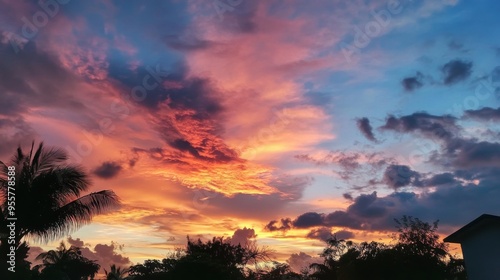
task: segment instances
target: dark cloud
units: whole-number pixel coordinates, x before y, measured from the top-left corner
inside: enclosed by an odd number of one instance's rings
[[[178,63],[174,64],[169,68],[165,68],[160,65],[143,65],[134,70],[130,70],[124,62],[110,61],[109,76],[120,82],[126,89],[123,96],[124,99],[133,101],[137,104],[145,107],[154,112],[159,109],[161,104],[165,104],[172,109],[187,109],[194,110],[194,117],[199,118],[205,118],[212,117],[216,114],[220,113],[222,109],[220,103],[215,96],[209,80],[197,77],[187,77],[188,69],[184,63]],[[140,87],[140,91],[135,89]]]
[[[344,192],[343,197],[348,200],[353,200],[353,196],[349,193],[345,193]]]
[[[331,228],[325,227],[319,227],[321,228],[314,229],[309,232],[306,237],[312,239],[317,239],[322,241],[326,241],[330,239],[335,236],[338,239],[345,239],[343,240],[354,238],[355,234],[351,232],[346,230],[341,230],[334,233],[332,233]]]
[[[429,158],[429,162],[439,166],[459,168],[470,168],[476,166],[481,167],[494,166],[492,167],[500,166],[500,143],[484,141],[481,141],[475,138],[465,138],[461,135],[465,132],[457,123],[457,118],[448,115],[438,116],[422,113],[413,113],[415,114],[399,117],[389,116],[385,125],[380,128],[383,130],[391,130],[402,133],[412,133],[417,132],[424,136],[433,140],[440,140],[441,146],[439,151],[433,151]],[[470,110],[466,112],[464,118],[479,118],[482,120],[487,119],[496,118],[497,110],[488,108],[476,110]]]
[[[292,228],[292,223],[291,219],[287,218],[283,218],[279,220],[280,221],[274,220],[270,221],[269,223],[264,226],[264,229],[268,231],[286,231]]]
[[[209,80],[201,78],[188,78],[190,79],[185,79],[179,87],[172,87],[167,89],[166,95],[169,99],[168,102],[168,106],[173,109],[191,109],[196,111],[195,118],[204,118],[211,117],[221,112],[223,108],[219,100],[215,97],[213,88],[212,88]]]
[[[460,60],[453,60],[442,66],[441,70],[444,76],[443,81],[445,85],[449,85],[457,83],[466,79],[471,75],[473,63]]]
[[[460,129],[456,124],[456,118],[449,115],[438,116],[429,114],[425,112],[418,112],[410,115],[400,117],[396,117],[391,115],[386,119],[385,125],[381,126],[380,129],[385,130],[392,130],[401,133],[418,132],[429,138],[443,140],[447,141],[453,138]]]
[[[383,177],[382,182],[386,184],[390,187],[394,189],[411,185],[412,184],[419,180],[420,174],[412,170],[409,166],[403,165],[391,165],[386,168]]]
[[[313,239],[317,239],[322,241],[326,241],[332,238],[333,236],[331,229],[327,227],[322,227],[320,228],[314,229],[309,232],[306,236],[308,238]]]
[[[244,246],[248,244],[254,239],[257,237],[257,236],[254,229],[244,227],[243,229],[237,229],[233,234],[229,241],[230,241],[231,244],[236,245],[240,244],[240,245]]]
[[[190,153],[192,155],[198,158],[200,157],[200,156],[197,150],[187,141],[183,139],[177,139],[169,143],[171,147],[175,148],[182,151],[186,151]]]
[[[371,141],[376,142],[377,141],[373,133],[373,129],[368,118],[364,117],[362,118],[361,118],[356,121],[357,123],[358,128],[367,139]]]
[[[331,226],[346,227],[354,229],[361,229],[362,227],[362,221],[361,221],[354,216],[349,213],[345,211],[341,211],[339,210],[340,211],[335,211],[330,213],[325,216],[324,223],[325,226]]]
[[[378,197],[376,192],[369,194],[363,194],[355,198],[352,204],[344,211],[339,210],[326,214],[310,212],[300,215],[297,219],[293,221],[294,228],[327,227],[341,227],[362,230],[386,230],[394,227],[393,222],[393,218],[398,218],[403,211],[398,211],[403,209],[405,205],[412,205],[415,200],[415,193],[396,193],[383,197]],[[309,218],[308,222],[303,222],[300,227],[295,226],[296,222],[300,217],[303,221],[305,217]],[[396,212],[395,216],[392,215]],[[324,230],[320,233],[324,233]]]
[[[354,203],[347,208],[347,212],[354,215],[358,217],[367,218],[375,218],[380,217],[385,215],[387,210],[386,211],[387,206],[386,203],[377,200],[377,194],[378,193],[374,192],[368,195],[362,194],[354,199]]]
[[[340,230],[342,231],[338,231],[333,234],[337,239],[345,239],[343,240],[351,239],[355,237],[354,233],[346,230]]]
[[[449,154],[445,155],[450,158],[455,166],[463,168],[486,167],[500,167],[500,143],[495,143],[484,141],[477,142],[473,140],[466,140],[458,139],[450,144],[448,148]]]
[[[109,161],[103,163],[93,171],[94,174],[99,177],[105,179],[109,179],[117,176],[122,169],[122,166],[118,163],[113,161]]]
[[[323,219],[324,219],[323,215],[313,212],[309,212],[301,215],[297,217],[297,219],[293,221],[293,226],[297,228],[307,228],[315,226],[319,226],[323,224]]]
[[[84,243],[80,238],[74,239],[70,236],[69,238],[68,236],[68,240],[67,240],[70,245],[76,247],[80,248],[84,247]]]
[[[224,110],[217,90],[209,79],[194,77],[187,77],[188,71],[184,63],[179,63],[173,66],[168,70],[160,67],[142,66],[133,71],[125,68],[122,64],[110,65],[110,75],[128,89],[128,94],[122,98],[134,100],[134,88],[143,85],[144,78],[148,78],[149,88],[143,96],[143,100],[136,99],[135,103],[139,106],[146,108],[149,112],[154,128],[167,145],[162,147],[144,149],[139,147],[133,149],[134,159],[130,164],[135,164],[139,154],[146,154],[166,164],[193,165],[192,157],[204,162],[216,162],[220,163],[235,162],[241,162],[237,151],[229,147],[222,138],[224,131],[222,114]]]
[[[352,204],[344,211],[339,210],[326,214],[317,213],[313,215],[308,211],[307,216],[321,217],[323,219],[318,226],[318,221],[308,224],[312,227],[341,227],[353,229],[374,230],[394,230],[395,225],[393,219],[399,218],[403,215],[411,215],[427,221],[441,220],[441,225],[450,226],[460,226],[484,213],[500,214],[500,205],[498,199],[500,192],[498,185],[500,181],[500,167],[490,167],[484,168],[475,167],[464,169],[460,169],[452,173],[443,173],[431,176],[428,180],[427,184],[443,185],[432,192],[425,192],[418,194],[411,192],[396,192],[379,198],[376,193],[368,194],[363,194],[355,198]],[[311,231],[313,235],[320,235],[315,231]],[[321,233],[326,232],[322,229]]]
[[[421,184],[424,186],[437,186],[451,184],[456,183],[458,182],[454,174],[450,173],[443,173],[439,174],[436,174],[429,178],[422,181]]]
[[[394,230],[394,218],[399,218],[404,215],[411,215],[427,221],[441,220],[445,230],[451,230],[451,227],[462,225],[484,213],[500,214],[500,205],[497,198],[500,194],[500,143],[478,139],[477,135],[467,136],[469,132],[458,125],[458,119],[449,115],[433,115],[423,112],[399,117],[389,116],[384,125],[379,129],[394,131],[400,133],[416,134],[432,140],[438,140],[436,147],[429,156],[426,163],[431,164],[438,170],[447,170],[443,172],[435,172],[425,173],[419,172],[395,160],[384,160],[384,164],[377,165],[380,171],[385,166],[382,181],[373,180],[374,184],[385,183],[396,191],[383,197],[374,192],[353,197],[348,191],[344,197],[350,201],[350,205],[344,210],[338,210],[328,213],[322,213],[307,211],[294,219],[286,218],[292,221],[292,228],[317,228],[309,231],[309,238],[325,238],[331,233],[328,228],[335,227],[360,230]],[[499,109],[483,108],[476,110],[467,110],[464,115],[464,119],[473,118],[486,121],[499,119]],[[320,159],[306,155],[297,156],[298,159],[319,164],[340,164],[339,153],[332,153]],[[430,188],[418,193],[407,191],[397,191],[403,187]],[[351,168],[363,158],[359,157],[346,161]],[[380,157],[374,157],[373,161],[381,161]]]
[[[500,108],[495,109],[493,108],[487,107],[483,107],[483,108],[475,110],[466,110],[464,113],[464,118],[473,119],[481,121],[496,121],[500,120]]]
[[[423,81],[423,77],[422,73],[418,72],[417,73],[415,76],[409,77],[404,78],[401,82],[402,85],[405,90],[406,91],[411,92],[422,87],[424,83]]]

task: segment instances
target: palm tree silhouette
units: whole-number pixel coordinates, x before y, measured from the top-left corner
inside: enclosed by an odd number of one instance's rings
[[[128,272],[128,270],[120,267],[118,267],[114,264],[110,266],[110,271],[108,272],[105,268],[104,271],[106,276],[106,280],[122,280],[126,279],[125,276]]]
[[[6,244],[7,238],[6,226],[8,217],[16,216],[16,244],[20,244],[22,238],[27,237],[44,242],[55,240],[64,236],[90,222],[95,215],[104,213],[119,206],[119,200],[113,191],[105,190],[81,196],[81,194],[89,188],[90,182],[85,172],[78,166],[65,163],[68,159],[67,153],[63,149],[51,148],[45,148],[42,141],[34,152],[34,141],[28,155],[19,146],[9,165],[0,161],[0,194],[1,198],[0,237],[1,244]],[[15,210],[11,212],[8,207],[8,166],[15,166]]]
[[[50,251],[40,253],[36,258],[36,260],[42,260],[45,266],[62,266],[72,260],[80,257],[81,253],[77,247],[72,246],[69,248],[67,248],[64,242],[61,242],[57,250],[48,250]]]
[[[96,262],[83,257],[80,248],[72,246],[68,249],[63,241],[57,249],[58,250],[50,250],[37,255],[36,260],[42,260],[44,269],[41,271],[42,279],[67,279],[72,280],[89,279],[93,279],[101,267]],[[35,268],[38,270],[39,267]]]

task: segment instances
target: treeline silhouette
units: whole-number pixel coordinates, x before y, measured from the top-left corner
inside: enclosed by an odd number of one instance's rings
[[[321,255],[323,262],[311,264],[299,273],[292,271],[289,265],[272,260],[272,251],[257,246],[253,243],[233,245],[228,238],[216,237],[205,242],[188,238],[187,247],[182,250],[178,250],[161,260],[148,260],[125,269],[112,265],[109,271],[105,270],[107,280],[253,280],[364,280],[368,279],[379,280],[456,280],[467,279],[463,260],[451,256],[446,245],[440,241],[436,231],[438,227],[437,222],[431,224],[410,216],[404,216],[395,220],[398,232],[394,235],[395,244],[390,245],[374,241],[358,243],[347,240],[338,239],[334,236],[328,240]],[[97,263],[82,256],[79,248],[73,246],[68,248],[62,243],[57,249],[42,253],[36,258],[43,261],[43,264],[29,268],[29,262],[20,272],[23,276],[22,280],[71,280],[94,279],[100,267]]]
[[[253,242],[235,245],[227,238],[217,237],[205,242],[188,238],[186,249],[178,251],[161,260],[147,260],[143,263],[124,268],[113,265],[105,272],[107,280],[304,280],[355,280],[359,279],[388,280],[457,280],[466,279],[464,261],[450,255],[447,245],[440,241],[437,233],[438,223],[427,223],[413,217],[404,216],[395,220],[397,232],[394,236],[394,245],[375,242],[358,243],[333,237],[327,241],[321,256],[324,260],[304,268],[300,273],[292,271],[288,264],[274,261],[270,250],[256,246]],[[42,253],[36,257],[43,263],[33,267],[27,259],[30,245],[22,238],[27,237],[40,241],[52,241],[66,236],[83,225],[90,222],[92,217],[110,210],[119,205],[118,197],[110,190],[81,195],[90,185],[87,175],[79,167],[66,164],[67,154],[59,149],[45,149],[42,143],[35,151],[33,146],[27,155],[20,147],[9,164],[0,163],[0,279],[13,280],[75,280],[94,279],[101,267],[96,261],[85,258],[78,247],[68,247],[63,243],[55,250]],[[16,197],[15,214],[18,219],[14,236],[7,228],[8,218],[12,216],[8,198],[9,166],[15,166]],[[8,255],[13,251],[15,255],[15,273],[8,271]],[[9,237],[15,241],[15,246],[9,244]]]

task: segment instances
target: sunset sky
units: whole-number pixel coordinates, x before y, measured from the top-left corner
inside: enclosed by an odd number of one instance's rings
[[[251,240],[275,250],[277,260],[287,261],[296,269],[316,258],[331,234],[357,241],[374,240],[388,242],[395,227],[394,219],[408,214],[426,221],[440,220],[439,232],[443,237],[484,213],[500,215],[500,69],[499,2],[451,0],[315,0],[160,0],[156,1],[66,0],[29,1],[0,0],[0,160],[8,161],[19,144],[28,150],[33,140],[68,150],[72,163],[82,165],[92,178],[91,191],[111,189],[119,196],[124,206],[118,211],[101,216],[66,239],[72,244],[85,247],[84,253],[105,267],[112,263],[125,266],[153,258],[162,259],[170,250],[186,245],[186,235],[207,240],[214,236],[226,236],[236,243]],[[57,241],[46,244],[32,243],[32,254],[57,247]]]

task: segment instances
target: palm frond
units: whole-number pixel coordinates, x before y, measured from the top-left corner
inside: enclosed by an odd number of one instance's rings
[[[11,162],[18,166],[22,164],[25,159],[26,156],[24,154],[21,147],[18,147],[16,151],[18,153],[12,157]]]
[[[31,186],[32,191],[35,195],[46,196],[51,196],[47,199],[56,200],[59,206],[65,205],[68,201],[79,197],[82,191],[87,190],[90,184],[88,177],[82,169],[76,166],[66,166],[45,171],[39,174],[33,180]]]
[[[66,151],[56,148],[46,148],[42,141],[35,150],[35,142],[33,142],[28,155],[19,146],[8,165],[0,161],[0,217],[0,226],[6,215],[5,210],[7,203],[6,198],[8,190],[7,186],[8,166],[15,166],[16,194],[19,198],[16,202],[16,214],[22,218],[18,222],[17,240],[21,240],[24,236],[45,242],[62,237],[86,224],[90,223],[93,217],[118,207],[120,203],[118,197],[111,191],[102,191],[93,193],[80,197],[81,193],[87,190],[90,185],[90,181],[84,170],[80,166],[68,165],[64,163],[68,158]]]
[[[42,172],[60,165],[67,160],[68,160],[68,156],[66,151],[62,149],[56,148],[52,148],[48,149],[45,149],[41,152],[40,159],[39,159],[37,172]]]
[[[45,242],[57,239],[63,237],[73,231],[78,229],[82,226],[90,223],[94,216],[108,212],[117,208],[121,205],[119,200],[115,193],[108,190],[98,192],[94,192],[72,201],[56,210],[53,213],[50,217],[43,217],[43,222],[40,223],[41,227],[34,227],[28,232],[29,237]]]
[[[41,142],[35,153],[35,154],[31,160],[31,174],[34,174],[37,169],[38,169],[40,156],[42,152],[43,148],[43,142]],[[33,141],[32,150],[33,148],[34,143]],[[31,151],[30,153],[30,159],[31,157]]]

